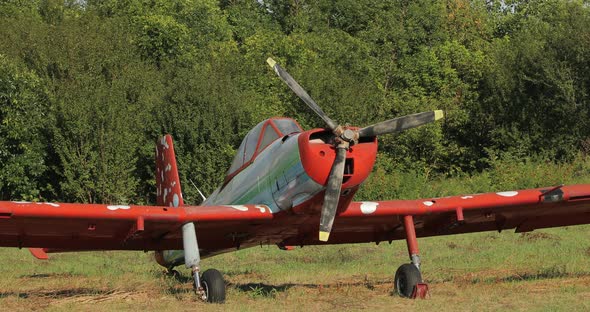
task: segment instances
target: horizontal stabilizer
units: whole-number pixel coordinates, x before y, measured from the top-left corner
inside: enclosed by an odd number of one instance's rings
[[[28,248],[28,249],[32,255],[36,258],[40,260],[48,260],[48,256],[44,249],[42,248]]]

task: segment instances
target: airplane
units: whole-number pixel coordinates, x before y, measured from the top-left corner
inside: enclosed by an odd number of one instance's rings
[[[384,134],[397,133],[442,119],[443,112],[438,110],[399,117],[362,128],[342,126],[326,115],[304,89],[271,57],[267,61],[275,72],[326,124],[323,128],[304,130],[291,118],[276,117],[259,122],[244,138],[222,184],[199,207],[184,204],[172,137],[168,135],[158,138],[156,146],[156,206],[59,203],[10,201],[0,202],[0,246],[28,248],[35,257],[45,260],[50,252],[101,250],[132,250],[155,251],[155,260],[173,275],[175,267],[183,264],[191,270],[193,283],[198,298],[210,303],[223,303],[226,297],[225,283],[222,273],[212,268],[201,273],[200,262],[202,258],[262,244],[274,244],[283,250],[296,246],[380,242],[405,239],[410,262],[401,265],[396,271],[393,283],[395,292],[406,298],[425,298],[429,288],[422,278],[417,238],[421,237],[513,229],[517,232],[527,232],[537,229],[590,223],[590,185],[563,185],[534,189],[411,200],[353,201],[354,195],[373,169],[377,153],[377,137]]]

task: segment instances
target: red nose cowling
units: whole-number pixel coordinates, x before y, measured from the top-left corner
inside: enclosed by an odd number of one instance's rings
[[[326,186],[332,165],[336,157],[336,152],[333,141],[334,136],[331,132],[324,129],[314,129],[312,130],[303,132],[298,138],[300,156],[304,170],[316,183]],[[351,199],[359,185],[368,177],[371,172],[375,162],[377,151],[377,140],[375,136],[368,138],[363,138],[359,143],[354,145],[347,151],[341,196],[346,198],[341,198],[341,203],[345,204],[350,201],[345,199]],[[321,207],[321,203],[316,202],[315,208]],[[317,198],[323,200],[323,194]]]

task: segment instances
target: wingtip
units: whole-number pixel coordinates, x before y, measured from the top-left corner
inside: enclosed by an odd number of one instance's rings
[[[275,68],[273,67],[277,64],[276,63],[270,56],[269,58],[266,59],[268,60],[266,60],[269,65],[269,66]]]
[[[319,240],[325,242],[327,242],[329,238],[330,233],[329,232],[321,231],[319,233]]]
[[[443,118],[444,117],[444,113],[443,110],[435,110],[434,112],[435,116],[435,120],[438,120]]]

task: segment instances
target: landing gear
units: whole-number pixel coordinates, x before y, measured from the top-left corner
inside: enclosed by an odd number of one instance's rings
[[[419,298],[424,299],[428,292],[428,288],[427,284],[423,283],[422,277],[420,271],[420,260],[415,228],[412,215],[404,216],[404,227],[406,234],[406,240],[411,263],[400,266],[396,272],[394,280],[394,288],[396,293],[402,297],[411,298]]]
[[[212,303],[223,303],[225,300],[225,282],[221,273],[214,269],[209,269],[204,272],[201,277],[202,285],[206,297],[205,301]]]
[[[416,286],[417,285],[422,282],[421,274],[418,268],[414,265],[410,263],[401,265],[396,272],[394,280],[394,286],[395,290],[399,295],[403,297],[410,298]]]
[[[196,294],[202,301],[217,303],[223,303],[225,299],[225,284],[223,277],[219,271],[212,269],[205,271],[201,277],[200,274],[200,256],[194,223],[190,222],[191,223],[184,224],[182,228],[184,255],[186,267],[191,269]]]

